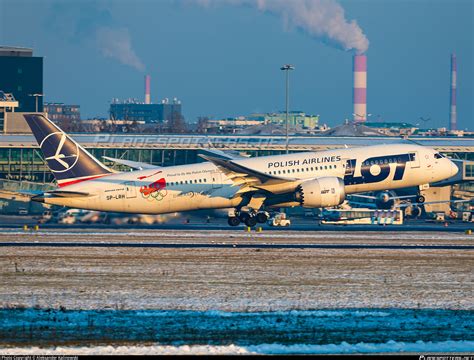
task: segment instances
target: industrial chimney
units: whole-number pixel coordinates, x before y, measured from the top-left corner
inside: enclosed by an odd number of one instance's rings
[[[150,75],[146,75],[145,78],[145,104],[149,104],[151,103],[150,86]]]
[[[457,115],[456,98],[457,78],[457,74],[456,55],[451,53],[451,77],[450,100],[450,117],[449,130],[457,130]]]
[[[353,114],[355,122],[363,122],[367,120],[367,55],[355,55],[353,59],[353,76],[354,80],[353,91]]]

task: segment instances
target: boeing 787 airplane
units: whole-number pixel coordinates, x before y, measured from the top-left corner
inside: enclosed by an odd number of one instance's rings
[[[76,208],[103,211],[150,214],[160,214],[201,209],[233,208],[228,217],[228,225],[235,226],[243,222],[248,226],[253,226],[258,222],[266,222],[268,214],[262,209],[300,206],[308,208],[334,207],[344,202],[346,195],[426,185],[452,177],[458,172],[458,167],[450,160],[432,149],[414,144],[377,145],[360,148],[348,148],[316,152],[305,152],[253,158],[239,158],[217,150],[208,150],[201,156],[207,162],[185,165],[164,167],[118,159],[108,159],[140,170],[129,172],[117,172],[107,167],[95,158],[52,122],[42,115],[30,114],[24,116],[37,141],[49,168],[57,179],[58,189],[31,198],[35,201]]]

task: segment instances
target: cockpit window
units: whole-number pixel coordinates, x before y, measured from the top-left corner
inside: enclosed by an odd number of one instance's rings
[[[444,157],[439,153],[435,153],[435,156],[434,154],[435,159],[440,159]]]

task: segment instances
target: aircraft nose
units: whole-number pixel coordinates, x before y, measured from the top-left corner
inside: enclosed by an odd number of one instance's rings
[[[457,165],[452,161],[448,159],[449,163],[450,163],[449,165],[450,167],[451,177],[455,176],[459,171],[459,169]]]

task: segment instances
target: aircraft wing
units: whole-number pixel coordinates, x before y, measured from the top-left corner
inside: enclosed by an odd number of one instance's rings
[[[32,197],[36,196],[41,193],[40,191],[36,192],[19,191],[3,190],[4,189],[0,190],[0,199],[10,200],[14,200],[19,201],[28,202]]]
[[[208,155],[212,157],[215,157],[223,159],[232,160],[243,159],[247,157],[241,155],[237,152],[228,150],[229,151],[224,151],[212,148],[201,148],[200,151],[205,154],[203,155]]]
[[[237,163],[236,161],[232,159],[200,154],[199,155],[200,157],[211,162],[219,168],[230,179],[234,182],[234,185],[242,187],[237,193],[241,193],[249,191],[262,190],[276,193],[286,191],[290,189],[294,189],[297,185],[297,179],[289,178],[283,178],[258,171]]]
[[[376,200],[378,198],[375,196],[373,196],[361,194],[348,194],[348,197],[356,197],[370,199]]]
[[[365,203],[349,200],[349,203],[352,204],[353,204],[366,207],[367,208],[372,208],[376,209],[378,207],[374,204],[376,203]]]
[[[376,200],[379,197],[375,196],[360,194],[349,194],[348,196],[352,197],[356,197],[370,199]],[[400,196],[390,196],[388,200],[404,199],[417,197],[417,195],[404,195]]]
[[[152,169],[159,168],[158,166],[152,165],[147,163],[139,162],[132,161],[128,160],[113,158],[105,156],[101,157],[105,159],[119,164],[125,165],[132,168],[140,170],[148,169]]]
[[[449,203],[455,203],[468,202],[471,200],[444,200],[442,201],[435,201],[419,203],[411,203],[413,202],[404,203],[396,205],[394,206],[397,208],[407,207],[412,206],[418,206],[434,204]]]

